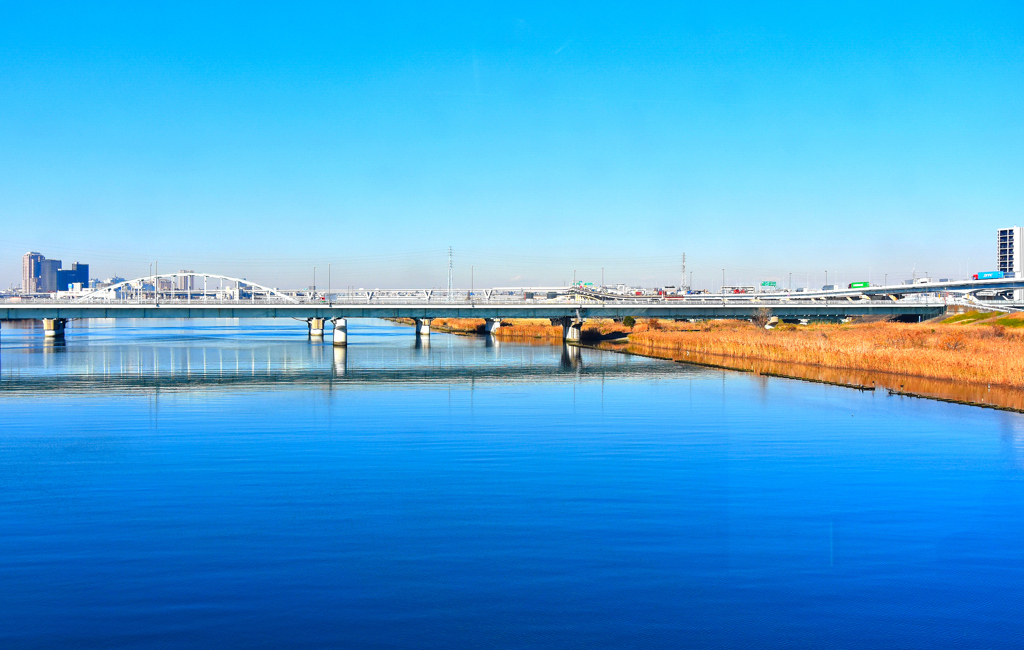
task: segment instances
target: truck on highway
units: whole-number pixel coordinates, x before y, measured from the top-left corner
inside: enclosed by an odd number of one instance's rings
[[[870,288],[870,282],[853,282],[848,285],[848,289],[866,288]]]
[[[994,271],[992,272],[980,272],[972,276],[974,280],[1004,279],[1004,272]]]

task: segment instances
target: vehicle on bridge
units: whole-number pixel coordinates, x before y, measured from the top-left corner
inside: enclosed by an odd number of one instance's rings
[[[870,288],[870,282],[862,281],[864,282],[853,282],[848,285],[848,289],[866,288]]]
[[[972,276],[974,280],[1000,279],[1004,278],[1004,272],[994,271],[992,272],[980,272]]]

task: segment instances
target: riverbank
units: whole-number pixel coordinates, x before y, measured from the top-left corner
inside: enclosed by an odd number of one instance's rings
[[[563,334],[561,325],[551,325],[549,319],[504,319],[494,335],[502,339],[518,340],[538,339],[542,340],[561,341]],[[585,341],[596,341],[612,338],[626,338],[632,329],[609,319],[595,319],[584,322],[582,336]],[[477,334],[485,334],[485,319],[454,319],[438,318],[431,321],[432,330],[464,335]],[[399,321],[412,323],[411,319],[399,319]]]
[[[916,324],[879,322],[867,323],[794,325],[782,324],[770,331],[745,321],[672,322],[651,319],[635,323],[632,328],[609,320],[589,320],[583,328],[583,343],[601,349],[766,375],[829,383],[870,390],[881,388],[897,393],[992,407],[1024,411],[1024,314],[997,314],[970,311],[941,321]],[[561,326],[552,326],[547,320],[530,319],[505,321],[495,335],[502,340],[561,340]],[[459,334],[484,333],[483,319],[435,319],[434,328]]]
[[[835,369],[856,370],[979,385],[1024,389],[1024,330],[1018,329],[1024,322],[1022,314],[983,319],[974,313],[939,322],[918,324],[889,323],[782,325],[770,331],[741,321],[716,321],[697,324],[683,323],[644,323],[629,334],[629,346],[640,353],[653,355],[657,352],[703,354],[724,357],[799,364]]]

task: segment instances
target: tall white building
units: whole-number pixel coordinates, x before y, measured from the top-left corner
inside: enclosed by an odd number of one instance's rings
[[[1018,278],[1024,277],[1024,252],[1022,248],[1024,244],[1024,227],[1013,227],[997,229],[997,270]],[[1024,290],[1019,289],[1014,291],[1014,301],[1024,301]]]
[[[1024,244],[1024,228],[1020,227],[998,228],[997,235],[997,270],[1006,273],[1020,274],[1024,269],[1022,265],[1024,261],[1024,253],[1021,249]]]
[[[41,262],[45,259],[43,255],[37,252],[28,252],[23,256],[22,293],[33,293],[37,291],[39,278],[41,273]]]

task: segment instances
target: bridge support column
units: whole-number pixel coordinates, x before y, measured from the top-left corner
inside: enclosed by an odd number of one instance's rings
[[[417,336],[428,337],[430,336],[430,326],[432,319],[428,318],[415,318],[415,328]]]
[[[501,321],[503,319],[497,318],[491,319],[485,319],[485,333],[491,335],[495,334],[500,327]]]
[[[60,340],[64,339],[66,323],[66,319],[62,318],[56,318],[54,319],[43,319],[44,337],[51,339]]]
[[[343,347],[347,346],[347,319],[341,318],[333,320],[333,345],[337,347]]]
[[[570,344],[579,344],[581,340],[583,321],[572,317],[564,317],[559,319],[551,319],[552,325],[561,324],[563,333],[563,342]]]
[[[310,337],[322,337],[324,333],[325,318],[313,318],[307,319]]]

